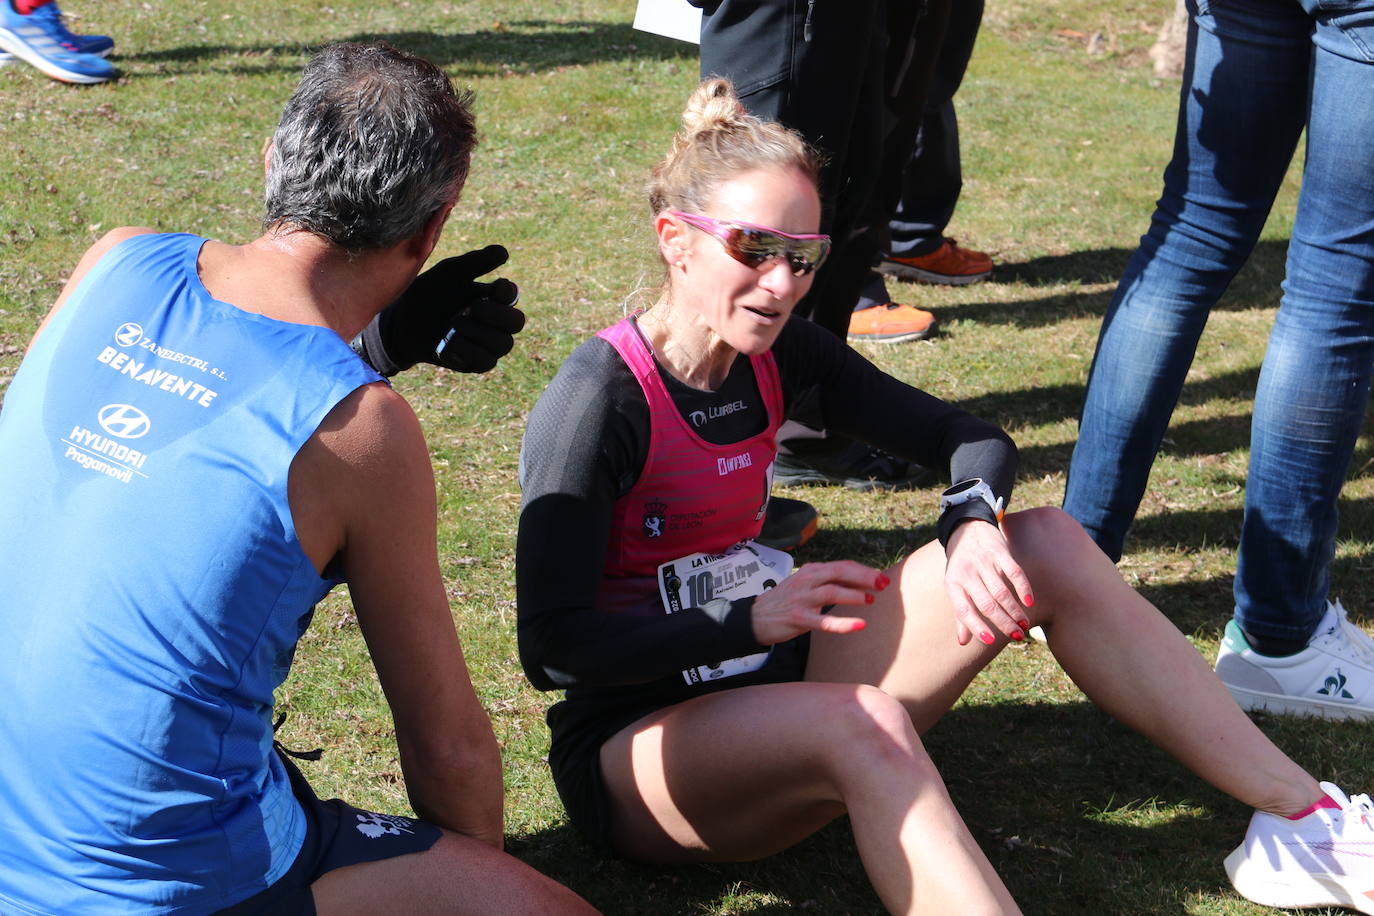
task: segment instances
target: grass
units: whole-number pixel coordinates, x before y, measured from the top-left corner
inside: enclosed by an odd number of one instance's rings
[[[657,277],[640,188],[697,76],[694,48],[630,30],[631,0],[374,4],[344,0],[317,9],[252,0],[231,6],[198,0],[68,2],[82,29],[116,35],[123,80],[86,90],[55,85],[24,66],[0,68],[0,385],[12,375],[26,341],[84,248],[109,227],[137,224],[245,241],[257,232],[261,145],[311,46],[337,39],[379,37],[432,57],[478,94],[483,137],[472,179],[439,252],[448,255],[496,240],[508,245],[530,323],[515,354],[482,379],[419,370],[398,382],[426,426],[440,486],[441,560],[475,679],[505,749],[509,848],[613,914],[859,914],[879,911],[842,821],[786,853],[758,863],[666,869],[598,859],[567,826],[546,771],[545,697],[528,688],[515,660],[512,573],[518,444],[527,410],[574,343],[618,317],[626,300]],[[967,185],[952,231],[967,244],[992,251],[1000,265],[991,282],[958,290],[896,284],[897,298],[938,312],[944,332],[931,342],[865,351],[886,370],[1007,426],[1023,450],[1017,505],[1058,504],[1098,325],[1114,284],[1146,223],[1170,146],[1177,86],[1153,79],[1144,52],[1171,4],[1158,0],[1016,0],[992,4],[959,101]],[[1004,653],[927,739],[970,826],[1028,913],[1264,913],[1231,893],[1219,862],[1242,833],[1247,813],[1088,704],[1038,644]],[[1292,174],[1249,266],[1211,319],[1121,569],[1211,659],[1229,612],[1253,387],[1278,295],[1298,178]],[[309,773],[320,791],[388,811],[407,809],[388,716],[344,593],[323,602],[280,696],[291,746],[327,748]],[[825,527],[800,561],[851,556],[886,563],[933,536],[935,488],[900,495],[811,490]],[[1333,588],[1364,623],[1374,559],[1373,449],[1366,429],[1347,484]],[[1307,768],[1357,789],[1374,785],[1374,767],[1364,761],[1374,728],[1265,718],[1264,729]]]

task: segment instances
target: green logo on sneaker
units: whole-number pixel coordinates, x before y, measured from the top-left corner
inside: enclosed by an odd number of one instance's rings
[[[1347,699],[1354,699],[1354,695],[1345,689],[1347,679],[1338,667],[1334,676],[1328,676],[1325,680],[1323,688],[1317,690],[1318,694]]]

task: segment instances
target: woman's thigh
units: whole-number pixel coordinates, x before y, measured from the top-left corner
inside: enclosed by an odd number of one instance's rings
[[[923,732],[951,707],[972,680],[1006,643],[1000,636],[991,647],[975,640],[966,646],[957,644],[956,620],[944,586],[945,554],[939,542],[931,542],[886,571],[894,586],[878,594],[872,606],[843,608],[845,615],[865,618],[865,629],[849,634],[812,633],[810,654],[805,675],[808,681],[872,684],[900,701],[907,708],[917,732]]]
[[[892,699],[864,685],[797,682],[744,687],[710,694],[658,711],[628,726],[602,745],[600,763],[612,810],[612,832],[617,852],[631,858],[660,862],[749,860],[769,855],[793,845],[845,811],[837,768],[850,762],[850,750],[874,738],[913,758],[925,756],[903,710]]]
[[[810,681],[872,684],[904,704],[918,733],[928,730],[954,703],[977,675],[1008,643],[995,626],[987,628],[995,638],[991,646],[974,639],[962,646],[958,644],[955,615],[945,585],[945,552],[938,542],[929,543],[886,572],[896,586],[879,593],[873,605],[844,608],[844,614],[866,618],[865,629],[849,634],[813,634],[805,678]],[[1041,507],[1007,515],[1001,526],[1012,555],[1029,579],[1035,597],[1031,606],[1022,610],[1028,623],[1050,626],[1057,620],[1072,630],[1082,630],[1097,606],[1133,606],[1142,600],[1124,583],[1112,562],[1097,548],[1076,521],[1057,508]]]

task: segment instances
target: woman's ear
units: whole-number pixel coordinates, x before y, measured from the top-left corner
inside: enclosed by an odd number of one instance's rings
[[[655,218],[655,228],[662,258],[669,267],[682,267],[686,249],[685,226],[665,211]]]

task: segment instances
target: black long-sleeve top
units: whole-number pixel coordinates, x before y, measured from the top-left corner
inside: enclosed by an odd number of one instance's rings
[[[604,565],[614,502],[633,487],[648,455],[650,410],[638,382],[608,342],[594,337],[572,352],[531,412],[521,455],[522,504],[516,552],[519,651],[526,674],[538,689],[570,688],[568,695],[674,677],[683,669],[761,651],[751,628],[752,599],[717,601],[669,615],[609,614],[593,607]],[[1010,498],[1017,461],[1015,445],[999,428],[881,372],[854,350],[811,322],[789,320],[773,347],[788,415],[804,410],[830,430],[856,438],[928,467],[947,469],[953,481],[982,477],[999,497]],[[766,411],[748,359],[737,357],[723,385],[712,393],[686,386],[659,367],[672,400],[685,418],[699,412],[695,429],[706,441],[725,445],[758,433],[766,426]],[[948,514],[993,520],[989,508],[979,500],[950,510]]]

